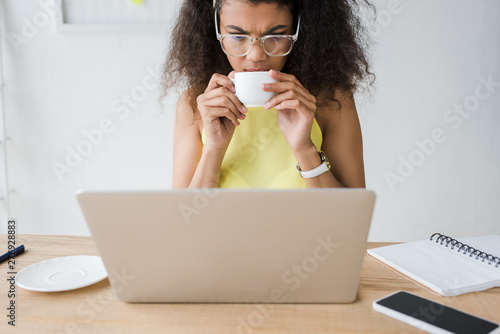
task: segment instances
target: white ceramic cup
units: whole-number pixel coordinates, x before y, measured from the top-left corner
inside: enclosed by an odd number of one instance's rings
[[[235,94],[242,103],[247,107],[261,107],[273,97],[277,93],[271,92],[263,91],[261,87],[263,83],[273,83],[277,81],[270,76],[268,71],[257,71],[253,72],[235,72],[235,79],[230,78],[233,82],[235,86],[236,94]]]

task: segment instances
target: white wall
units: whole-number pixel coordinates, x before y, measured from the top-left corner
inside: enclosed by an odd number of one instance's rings
[[[372,101],[357,95],[357,103],[363,130],[367,187],[376,191],[378,197],[369,241],[406,241],[427,238],[432,232],[439,231],[456,237],[494,233],[500,234],[500,176],[500,151],[497,147],[500,143],[500,1],[412,0],[391,1],[376,0],[380,17],[376,29],[372,28],[378,42],[373,54],[378,89]],[[18,219],[18,233],[90,235],[73,195],[77,189],[165,189],[171,188],[171,172],[174,98],[168,99],[163,108],[157,103],[158,92],[153,89],[135,107],[126,107],[123,96],[137,94],[143,85],[152,83],[152,74],[163,60],[168,34],[60,34],[55,31],[54,22],[40,28],[37,34],[16,50],[7,38],[11,34],[22,35],[23,23],[42,9],[38,1],[0,0],[4,2],[3,43],[4,88],[8,143],[9,182],[13,192],[10,199],[11,217]],[[96,129],[107,118],[113,127],[73,171],[58,178],[52,166],[55,161],[66,165],[67,147],[74,149],[86,139],[82,131]],[[392,187],[386,178],[388,173],[398,174],[400,157],[418,164]],[[415,141],[429,141],[434,131],[441,131],[441,140],[429,154],[421,153]],[[456,104],[467,104],[470,111],[465,118],[449,111]],[[489,92],[481,81],[489,78],[497,83]],[[121,118],[123,109],[129,109],[128,116]],[[0,232],[5,233],[7,225],[2,223]],[[482,98],[473,98],[477,92]]]
[[[8,144],[9,174],[10,185],[14,190],[11,196],[11,217],[17,218],[20,233],[90,235],[74,196],[77,189],[171,188],[171,173],[173,117],[173,101],[162,111],[157,101],[157,90],[141,88],[155,83],[151,74],[155,73],[164,56],[168,27],[164,34],[58,34],[53,21],[46,26],[41,27],[36,35],[15,49],[4,34],[4,57],[7,130],[10,140]],[[58,177],[51,165],[55,162],[67,165],[68,147],[73,150],[87,139],[82,131],[93,132],[106,118],[112,125],[112,131],[91,147],[91,151],[73,170]],[[10,1],[4,1],[5,21],[5,32],[23,36],[24,19],[30,20],[42,10],[38,1]],[[141,90],[147,92],[146,98],[140,95]],[[129,107],[125,101],[128,96],[131,101]]]
[[[379,90],[375,103],[362,107],[362,121],[365,149],[367,185],[377,191],[378,201],[370,236],[371,240],[412,240],[428,237],[432,232],[439,231],[454,236],[461,236],[500,233],[500,175],[500,132],[500,1],[407,1],[401,0],[391,16],[386,15],[392,1],[377,1],[381,21],[375,62]],[[391,188],[384,175],[389,171],[397,175],[401,156],[420,165]],[[435,150],[420,161],[416,141],[429,141],[435,129],[441,129],[444,142],[435,144]],[[482,84],[482,80],[490,78],[497,84],[490,93]],[[470,111],[461,116],[453,111],[454,106],[465,105]],[[490,95],[481,99],[474,98],[480,85],[479,95]],[[451,121],[451,116],[462,121]]]

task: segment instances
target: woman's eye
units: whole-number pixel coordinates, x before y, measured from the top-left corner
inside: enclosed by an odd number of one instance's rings
[[[246,37],[245,36],[241,36],[235,35],[236,36],[231,36],[231,39],[234,41],[241,41],[246,39]]]

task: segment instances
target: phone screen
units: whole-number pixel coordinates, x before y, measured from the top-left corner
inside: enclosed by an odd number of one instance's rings
[[[497,324],[481,319],[446,306],[405,292],[399,292],[377,302],[380,305],[422,321],[450,332],[460,334],[462,333],[467,334],[471,333],[482,334],[487,334],[499,327]]]

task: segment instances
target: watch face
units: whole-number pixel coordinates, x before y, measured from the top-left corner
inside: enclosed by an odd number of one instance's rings
[[[321,158],[322,162],[325,162],[327,166],[327,167],[330,171],[330,164],[328,159],[323,151],[320,151],[318,152]]]
[[[302,175],[299,164],[297,161],[296,166],[296,170],[301,177]]]

